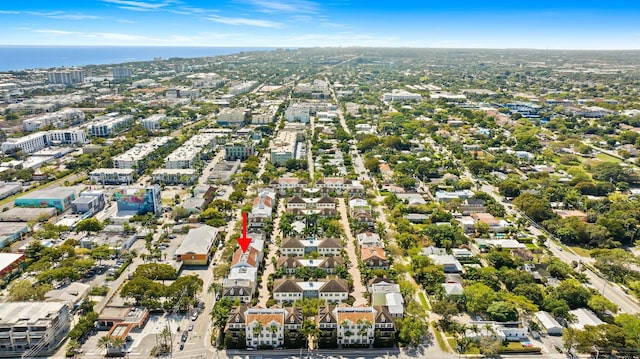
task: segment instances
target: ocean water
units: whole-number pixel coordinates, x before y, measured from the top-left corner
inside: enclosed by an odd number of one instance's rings
[[[187,58],[205,57],[234,54],[245,51],[251,51],[272,50],[272,48],[245,48],[223,47],[124,47],[49,46],[5,46],[0,46],[0,71],[13,71],[27,69],[59,67],[64,66],[68,67],[73,66],[113,64],[138,61],[150,61],[157,57],[165,59],[174,57]]]

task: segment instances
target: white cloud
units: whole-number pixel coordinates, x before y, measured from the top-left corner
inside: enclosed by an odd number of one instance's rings
[[[274,28],[281,27],[280,23],[267,20],[244,18],[225,17],[214,15],[212,15],[205,18],[207,20],[229,25],[238,26],[250,26],[270,28]]]
[[[59,11],[43,12],[45,11],[28,11],[27,14],[36,16],[40,16],[54,19],[75,20],[87,20],[100,19],[100,17],[98,16],[79,13],[70,13]]]
[[[19,11],[5,10],[0,10],[0,14],[4,14],[11,15],[20,14],[20,12]]]
[[[309,0],[245,0],[243,1],[257,7],[263,12],[270,13],[281,13],[285,12],[290,13],[315,13],[319,12],[319,7],[317,3]]]
[[[120,33],[102,32],[84,32],[70,31],[54,29],[36,29],[32,32],[47,34],[61,36],[74,36],[88,38],[97,38],[107,40],[130,41],[142,40],[149,39],[145,36],[137,35]]]
[[[156,11],[166,7],[170,5],[175,2],[166,0],[161,2],[150,2],[127,0],[102,0],[103,2],[112,4],[119,5],[120,8],[129,10],[140,11]]]

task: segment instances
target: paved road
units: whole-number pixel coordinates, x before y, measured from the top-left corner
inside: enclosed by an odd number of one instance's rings
[[[588,269],[583,272],[591,282],[588,286],[595,289],[607,298],[619,306],[621,312],[632,314],[640,313],[640,307],[637,300],[624,292],[618,285],[604,278],[600,274]],[[593,258],[580,256],[572,251],[563,249],[555,239],[547,232],[542,230],[538,226],[532,225],[527,228],[534,236],[545,235],[549,236],[553,239],[548,247],[554,256],[562,260],[563,262],[571,264],[572,262],[593,263]],[[509,203],[504,202],[503,198],[498,193],[498,189],[494,186],[490,184],[483,184],[479,189],[488,194],[505,207],[507,215],[517,218],[522,215]],[[472,181],[476,181],[468,170],[464,168],[464,177]]]
[[[275,272],[275,267],[272,263],[272,258],[278,258],[277,254],[278,248],[275,243],[270,244],[268,253],[264,257],[264,269],[261,280],[261,288],[259,288],[259,301],[258,306],[265,308],[270,295],[268,288],[268,283],[269,275]],[[278,214],[273,223],[273,232],[271,238],[272,242],[274,242],[277,236],[283,237],[279,227],[280,219],[285,212],[286,204],[284,200],[280,200],[277,210]]]
[[[366,286],[362,283],[362,279],[360,271],[358,267],[358,252],[354,244],[355,239],[352,234],[350,227],[344,198],[338,198],[338,210],[341,216],[340,220],[347,239],[346,238],[347,244],[345,250],[351,264],[349,271],[353,278],[353,295],[355,299],[354,306],[368,305],[367,299],[363,296],[367,291]]]

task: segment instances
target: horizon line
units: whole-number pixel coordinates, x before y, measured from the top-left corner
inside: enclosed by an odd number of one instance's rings
[[[20,47],[23,48],[31,47],[35,48],[52,47],[57,47],[61,48],[65,47],[84,48],[90,47],[97,48],[111,48],[115,47],[124,48],[218,48],[241,49],[287,49],[291,50],[306,49],[400,49],[421,50],[425,49],[440,50],[523,50],[561,51],[640,51],[640,47],[636,48],[621,48],[615,49],[559,48],[513,47],[442,47],[420,46],[322,46],[239,46],[217,45],[87,45],[51,44],[0,44],[0,48]]]

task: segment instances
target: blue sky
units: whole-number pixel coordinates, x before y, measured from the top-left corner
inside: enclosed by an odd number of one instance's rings
[[[272,47],[357,46],[389,46],[471,48],[607,49],[640,49],[640,1],[629,0],[589,1],[557,0],[485,1],[456,0],[392,1],[330,0],[104,0],[28,1],[3,1],[0,5],[0,45],[114,45]]]

